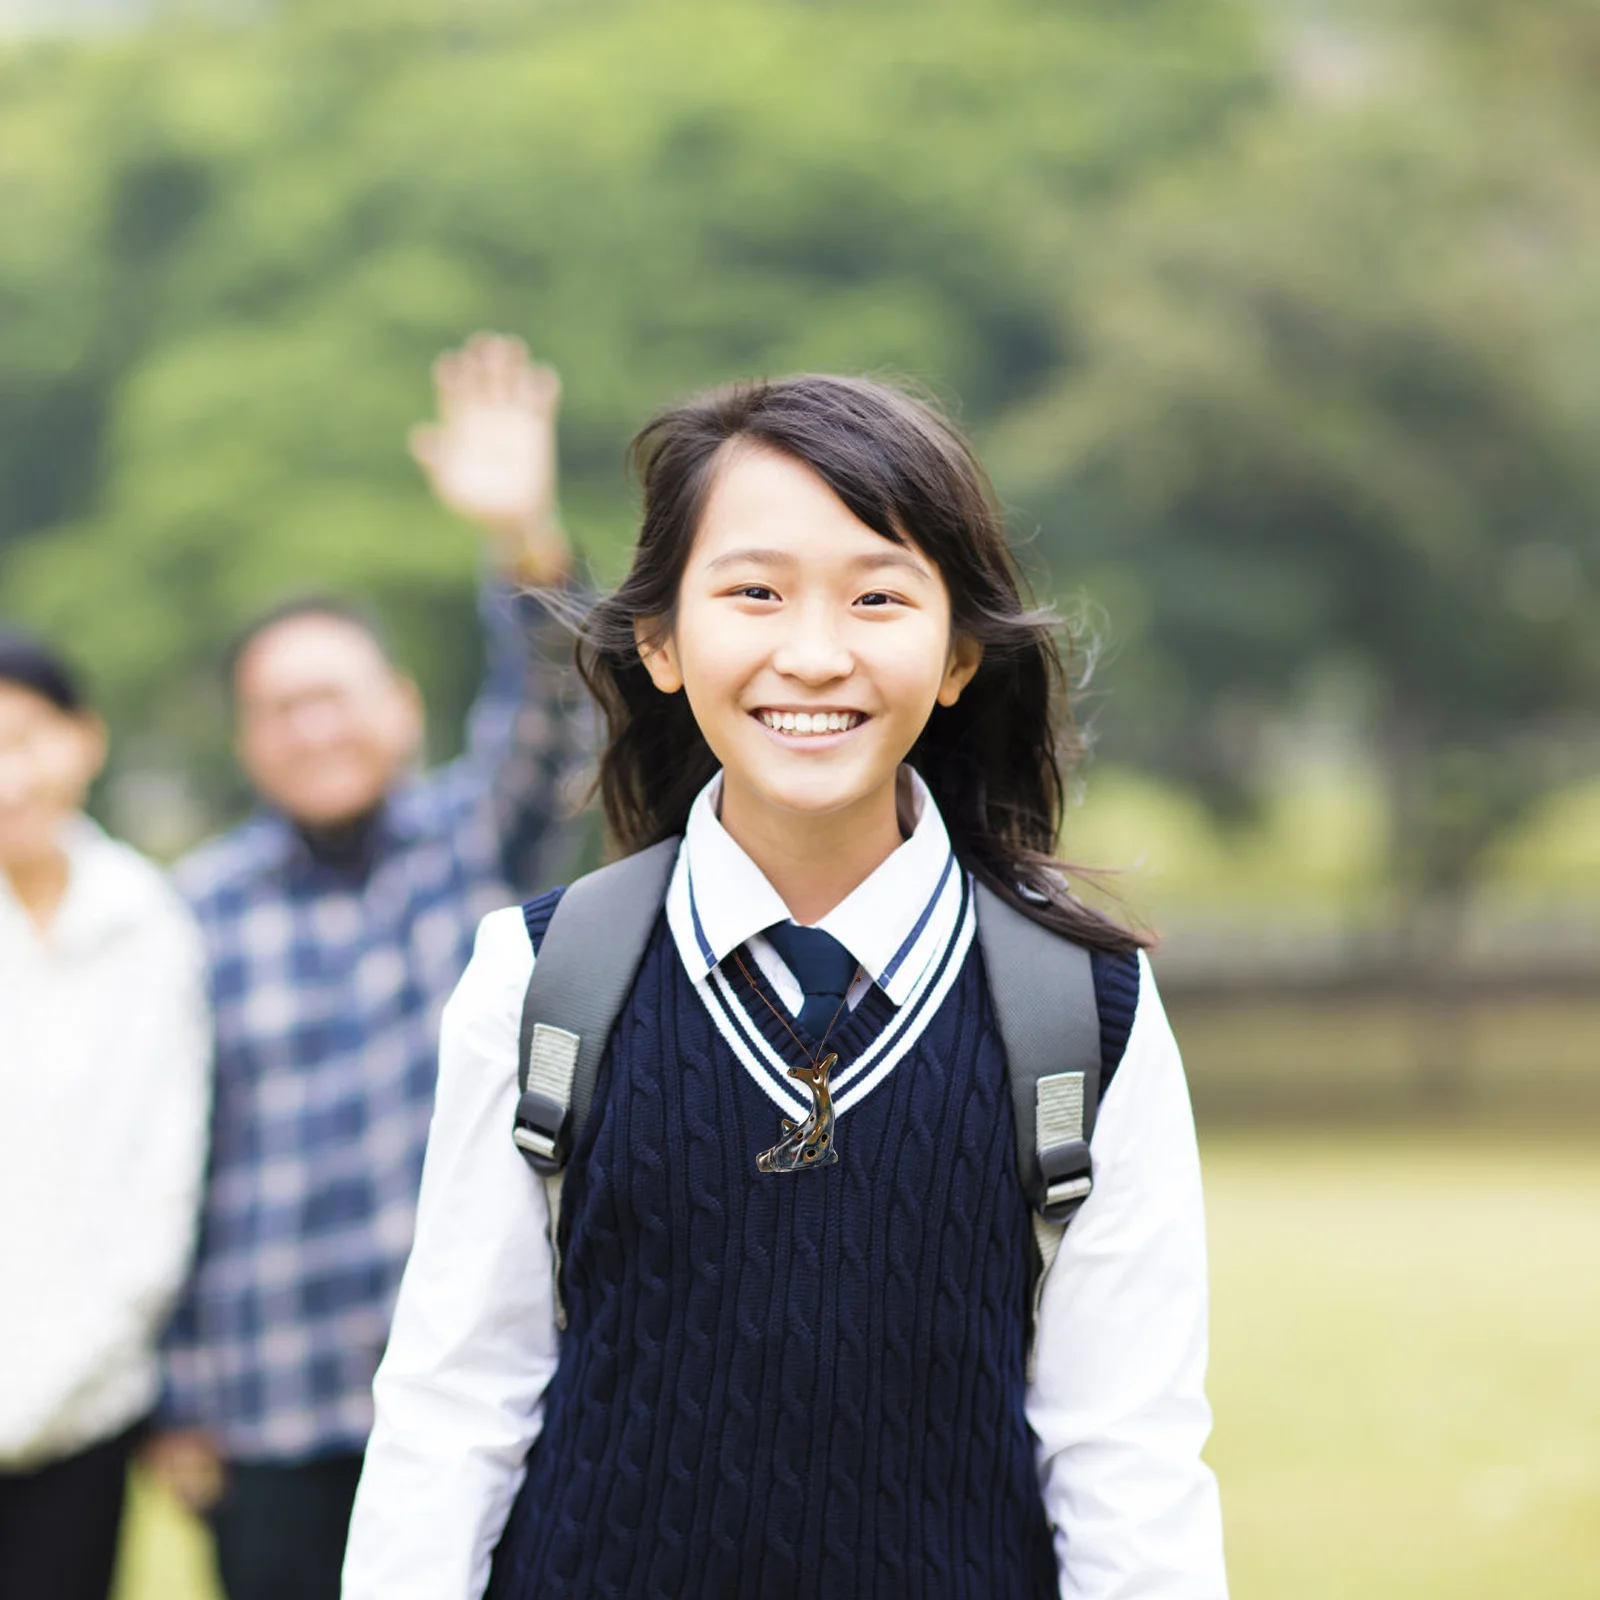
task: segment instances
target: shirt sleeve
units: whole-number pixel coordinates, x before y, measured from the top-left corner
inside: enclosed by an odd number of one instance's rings
[[[572,634],[557,612],[582,608],[577,590],[566,588],[547,597],[518,593],[492,578],[480,588],[479,608],[486,642],[487,674],[468,716],[464,755],[434,777],[442,793],[453,793],[465,804],[488,803],[507,882],[528,893],[552,874],[541,868],[561,854],[561,837],[578,832],[571,820],[593,757],[593,720],[587,696],[572,662]]]
[[[1181,1057],[1143,957],[1140,1000],[1123,1060],[1101,1106],[1093,1138],[1094,1190],[1069,1227],[1045,1286],[1039,1313],[1036,1375],[1026,1398],[1045,1506],[1053,1526],[1064,1600],[1225,1600],[1227,1592],[1217,1485],[1200,1454],[1212,1426],[1204,1385],[1208,1353],[1208,1284],[1200,1165]]]
[[[494,913],[481,923],[472,961],[444,1012],[436,1100],[422,1179],[414,1245],[403,1278],[388,1348],[375,1379],[376,1418],[355,1504],[344,1569],[343,1600],[462,1600],[483,1595],[494,1549],[524,1474],[527,1453],[542,1426],[542,1396],[556,1365],[558,1350],[545,1190],[512,1143],[521,1002],[534,959],[520,913],[516,908]]]

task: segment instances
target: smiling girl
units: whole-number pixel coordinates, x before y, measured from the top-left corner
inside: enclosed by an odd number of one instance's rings
[[[553,1254],[546,1190],[511,1141],[523,993],[561,893],[489,917],[444,1022],[438,1094],[414,1247],[400,1296],[346,1562],[346,1600],[377,1596],[1061,1596],[1207,1600],[1226,1594],[1216,1487],[1205,1464],[1206,1267],[1198,1160],[1182,1067],[1136,938],[1078,902],[1052,852],[1062,813],[1062,672],[1048,614],[1028,610],[980,471],[954,430],[921,404],[876,383],[812,377],[723,389],[659,416],[637,440],[645,519],[629,576],[584,622],[578,659],[609,723],[600,783],[610,829],[625,852],[680,837],[666,899],[610,1041],[565,1180]],[[999,1029],[974,928],[977,885],[1090,955],[1103,1056],[1091,1191],[1044,1282],[1029,1366],[1033,1245]],[[797,1080],[817,1090],[805,1123]]]

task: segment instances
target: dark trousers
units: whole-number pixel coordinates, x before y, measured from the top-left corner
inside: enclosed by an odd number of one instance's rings
[[[362,1457],[342,1454],[289,1465],[229,1462],[226,1492],[211,1514],[219,1573],[228,1600],[338,1600],[343,1556]]]
[[[0,1473],[0,1600],[106,1600],[112,1580],[123,1507],[128,1462],[136,1433],[130,1432],[28,1473]]]

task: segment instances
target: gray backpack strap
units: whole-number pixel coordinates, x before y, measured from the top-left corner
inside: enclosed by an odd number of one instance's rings
[[[587,1115],[602,1057],[616,1018],[626,998],[665,897],[680,842],[675,836],[577,880],[563,892],[544,937],[524,999],[519,1059],[519,1099],[513,1131],[513,1139],[532,1167],[547,1177],[561,1172]]]
[[[625,1001],[664,900],[681,840],[674,837],[580,878],[565,890],[546,930],[524,998],[519,1051],[519,1100],[512,1132],[515,1144],[544,1183],[548,1206],[555,1318],[558,1328],[568,1325],[561,1289],[560,1219],[564,1168],[592,1103],[599,1066],[615,1020]]]
[[[1098,1009],[1089,952],[1035,923],[980,883],[975,886],[978,930],[990,992],[1006,1055],[1014,1109],[1019,1175],[1032,1212],[1040,1268],[1035,1279],[1028,1370],[1031,1379],[1036,1355],[1037,1315],[1045,1278],[1053,1264],[1066,1226],[1092,1190],[1091,1139],[1097,1107],[1102,1066]]]

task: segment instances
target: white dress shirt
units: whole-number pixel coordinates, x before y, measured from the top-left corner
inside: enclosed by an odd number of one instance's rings
[[[344,1600],[467,1600],[483,1594],[493,1553],[542,1423],[542,1395],[559,1358],[544,1189],[512,1144],[520,1007],[534,959],[519,911],[493,913],[481,925],[474,957],[444,1015],[436,1108],[425,1164],[416,1237],[375,1392],[377,1417],[354,1513],[344,1575]],[[1063,1596],[1078,1600],[1222,1600],[1226,1595],[1217,1486],[1200,1453],[1212,1420],[1203,1388],[1207,1353],[1207,1274],[1199,1165],[1185,1078],[1147,963],[1125,1057],[1103,1101],[1093,1140],[1095,1190],[1067,1232],[1041,1304],[1037,1372],[1026,1399],[1045,1507],[1054,1527]],[[818,924],[844,944],[864,968],[852,999],[876,981],[902,1013],[932,1014],[958,962],[934,959],[952,946],[961,955],[974,931],[942,821],[921,780],[908,772],[915,829],[898,850]],[[793,1013],[802,993],[760,931],[789,914],[776,890],[716,820],[717,780],[695,803],[667,897],[668,924],[685,968],[744,1068],[779,1102],[792,1088],[717,996],[721,959],[746,944]],[[875,1087],[910,1046],[881,1050],[836,1096],[837,1114]]]
[[[39,933],[0,874],[0,1469],[29,1470],[114,1436],[149,1411],[157,1394],[156,1341],[192,1250],[206,1150],[211,1048],[201,945],[191,917],[162,874],[141,856],[78,818],[68,837],[69,878],[65,896],[46,932]]]

